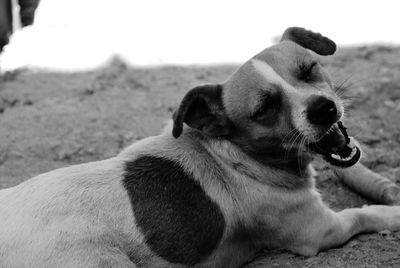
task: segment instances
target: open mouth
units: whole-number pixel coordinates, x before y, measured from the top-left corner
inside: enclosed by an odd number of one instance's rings
[[[332,127],[330,131],[323,136],[319,141],[310,144],[310,148],[315,152],[322,155],[327,162],[333,165],[340,167],[348,167],[352,166],[358,162],[361,156],[361,152],[359,148],[355,143],[354,137],[348,136],[346,129],[343,125],[341,121],[339,121]]]

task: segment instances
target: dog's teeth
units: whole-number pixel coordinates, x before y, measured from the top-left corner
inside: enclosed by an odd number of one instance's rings
[[[351,148],[355,148],[356,144],[355,146],[355,141],[353,137],[350,137],[350,140],[348,146]]]
[[[351,150],[350,154],[346,157],[342,157],[338,154],[337,154],[332,153],[330,157],[336,160],[344,162],[349,161],[357,154],[357,147],[355,141],[353,137],[350,137],[350,140],[348,144],[347,145],[348,148],[351,148]]]
[[[336,154],[331,154],[331,158],[341,161],[346,162],[344,161],[349,161],[355,156],[357,152],[357,148],[355,147],[354,147],[351,152],[349,156],[345,157],[342,158],[340,155]]]
[[[354,157],[357,151],[356,147],[355,146],[352,150],[352,151],[349,157],[351,158]]]

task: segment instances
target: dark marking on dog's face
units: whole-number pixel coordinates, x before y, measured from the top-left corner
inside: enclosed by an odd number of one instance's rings
[[[218,86],[218,94],[205,93],[209,98],[203,98],[203,107],[207,106],[215,108],[202,109],[207,112],[198,117],[192,117],[202,125],[206,122],[213,122],[212,129],[218,126],[217,135],[208,135],[222,137],[236,144],[258,161],[267,164],[274,164],[282,169],[296,170],[296,174],[300,174],[312,159],[313,151],[308,149],[307,144],[317,143],[342,117],[344,108],[340,98],[336,95],[333,84],[328,73],[319,62],[319,55],[332,55],[336,49],[335,43],[326,37],[301,28],[289,28],[285,33],[280,43],[270,47],[255,56],[243,65],[224,83]],[[194,95],[189,92],[182,102],[181,107]],[[193,125],[200,130],[207,129],[188,122],[189,126]],[[180,108],[178,111],[186,111]]]
[[[152,156],[141,156],[135,160],[127,163],[123,183],[129,195],[137,225],[143,232],[147,244],[155,254],[172,263],[177,263],[187,265],[196,265],[208,257],[218,245],[224,232],[225,224],[224,216],[217,205],[208,197],[199,183],[176,162],[168,159]]]
[[[340,118],[343,109],[340,100],[334,93],[332,83],[327,73],[319,62],[317,56],[304,48],[290,41],[284,41],[263,51],[242,66],[223,86],[223,99],[227,114],[231,121],[253,131],[252,137],[265,136],[265,132],[274,132],[273,136],[283,135],[295,129],[310,139],[318,139],[327,129],[316,126],[307,119],[307,109],[311,99],[317,96],[323,97],[334,103]],[[264,95],[271,95],[270,104],[265,111],[275,110],[274,120],[270,120],[274,125],[259,127],[260,124],[255,125],[250,116]],[[275,111],[277,106],[271,104],[279,103],[279,111]],[[280,96],[279,102],[274,101],[276,95]]]
[[[252,58],[242,66],[223,85],[223,103],[228,117],[237,131],[232,137],[233,141],[260,160],[266,162],[274,160],[281,161],[280,165],[298,170],[306,167],[313,153],[308,151],[305,144],[319,140],[336,121],[340,119],[343,113],[343,106],[340,99],[333,90],[333,84],[328,73],[319,62],[319,58],[314,52],[325,54],[333,53],[336,48],[333,42],[319,34],[315,36],[316,44],[309,44],[312,36],[309,31],[299,29],[288,31],[282,42],[266,49]],[[265,117],[266,121],[254,120],[253,112],[259,108],[261,103],[267,104],[256,114],[260,119]],[[308,40],[299,41],[302,32]]]

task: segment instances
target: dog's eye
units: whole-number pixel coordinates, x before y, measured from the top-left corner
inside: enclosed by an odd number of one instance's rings
[[[267,94],[263,94],[260,98],[259,103],[256,107],[255,111],[253,113],[250,117],[253,120],[260,123],[267,125],[273,121],[276,120],[280,109],[282,100],[280,94],[275,94],[265,93]]]
[[[313,81],[315,78],[313,74],[313,70],[314,68],[317,64],[318,63],[314,61],[313,63],[307,64],[304,63],[299,66],[299,72],[298,79],[307,83],[313,82]]]
[[[256,119],[260,118],[266,111],[268,108],[268,104],[262,104],[264,105],[259,105],[261,106],[257,108],[255,112],[251,115],[251,118],[255,120]]]

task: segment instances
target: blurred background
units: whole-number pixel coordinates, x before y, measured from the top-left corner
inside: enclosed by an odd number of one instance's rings
[[[33,66],[66,70],[87,69],[105,62],[112,55],[117,54],[133,65],[233,63],[242,62],[269,45],[289,26],[299,26],[324,33],[340,45],[355,45],[377,43],[400,44],[399,24],[399,2],[395,0],[378,1],[374,0],[341,0],[331,1],[309,0],[304,1],[288,0],[271,1],[259,0],[242,1],[232,0],[208,0],[196,1],[174,0],[148,0],[144,1],[128,0],[41,0],[37,11],[34,25],[15,32],[0,59],[1,68],[7,70],[25,66]],[[25,0],[25,2],[35,2],[35,0]]]

